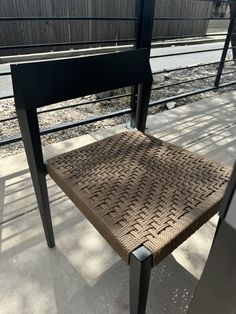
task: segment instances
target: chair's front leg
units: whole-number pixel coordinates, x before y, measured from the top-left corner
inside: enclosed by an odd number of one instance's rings
[[[144,314],[145,312],[147,300],[149,284],[151,268],[152,268],[152,253],[143,246],[133,251],[130,257],[130,314]]]

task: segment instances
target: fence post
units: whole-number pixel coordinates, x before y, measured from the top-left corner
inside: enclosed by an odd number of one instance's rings
[[[134,49],[147,48],[150,56],[151,45],[152,39],[153,24],[155,5],[155,0],[135,0],[136,7],[135,12],[137,19],[135,26],[135,36],[136,40],[135,44]],[[136,112],[138,100],[138,86],[133,86],[132,88],[131,107],[134,111],[131,115],[131,127],[136,127],[137,125],[136,116]]]
[[[224,67],[225,61],[229,47],[232,34],[235,22],[235,16],[233,16],[230,21],[230,22],[227,35],[224,46],[221,58],[218,69],[215,82],[215,87],[218,88],[220,83],[221,77]]]

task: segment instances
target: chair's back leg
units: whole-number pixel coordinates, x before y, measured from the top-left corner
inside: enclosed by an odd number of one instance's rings
[[[38,204],[43,226],[46,238],[47,243],[49,247],[54,247],[55,245],[52,225],[48,195],[46,181],[46,167],[43,160],[42,148],[41,146],[39,129],[36,108],[28,109],[16,108],[17,113],[20,127],[27,157],[29,167],[33,183]]]
[[[152,253],[143,246],[133,251],[130,257],[130,314],[144,314],[145,312],[147,300],[149,284],[151,268],[152,268],[152,257],[153,259]]]
[[[51,216],[50,209],[49,200],[46,181],[45,175],[42,173],[37,173],[37,175],[33,175],[33,173],[31,173],[33,183],[39,208],[41,218],[44,230],[47,243],[48,247],[53,248],[55,245],[53,230]]]

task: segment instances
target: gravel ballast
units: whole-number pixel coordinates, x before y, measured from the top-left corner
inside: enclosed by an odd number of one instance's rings
[[[39,110],[45,110],[51,108],[62,108],[66,105],[78,104],[77,107],[65,109],[39,114],[39,122],[41,128],[46,128],[60,124],[78,121],[97,116],[102,115],[122,109],[129,108],[130,101],[130,97],[105,101],[99,101],[98,95],[92,95],[92,96],[70,100],[66,102],[44,107]],[[45,145],[58,142],[81,135],[94,132],[100,129],[104,129],[113,126],[124,123],[129,123],[130,119],[130,114],[124,116],[112,118],[102,121],[50,134],[42,137],[42,144]],[[180,70],[173,72],[166,72],[162,74],[154,75],[154,81],[153,88],[176,83],[187,80],[190,80],[216,74],[217,69],[217,65],[211,65],[202,67],[184,70]],[[196,90],[214,86],[215,77],[174,86],[172,86],[152,91],[151,97],[151,101],[158,100]],[[235,89],[235,85],[216,90],[177,100],[168,107],[182,106],[188,103],[194,102],[202,98],[210,97],[229,90]],[[0,123],[0,137],[7,137],[19,134],[19,127],[16,119]],[[18,142],[0,147],[0,158],[5,158],[23,151],[23,146],[22,142]],[[14,100],[9,99],[0,101],[0,113],[1,119],[15,115]],[[224,72],[229,72],[236,71],[236,66],[233,61],[225,64]],[[168,108],[164,103],[161,107],[153,107],[149,109],[149,114],[155,114]],[[222,76],[221,84],[234,81],[235,73]],[[129,88],[112,92],[115,95],[130,92]],[[84,105],[81,103],[96,99],[98,102],[91,104]]]

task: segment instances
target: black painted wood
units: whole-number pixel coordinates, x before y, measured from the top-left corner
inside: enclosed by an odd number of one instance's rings
[[[28,110],[24,109],[18,109],[17,107],[16,111],[17,113],[21,131],[26,153],[29,167],[37,200],[41,218],[43,226],[48,247],[52,248],[55,246],[53,230],[50,210],[48,193],[46,181],[46,168],[44,163],[39,133],[38,121],[37,116],[36,109],[32,109]]]
[[[46,181],[46,168],[44,163],[40,138],[40,133],[36,108],[53,103],[108,90],[132,85],[139,84],[139,88],[140,98],[138,108],[135,113],[136,115],[136,127],[140,130],[145,131],[146,116],[150,95],[152,76],[147,49],[141,49],[126,52],[62,60],[27,63],[15,65],[11,65],[16,110],[30,170],[48,246],[53,248],[54,244],[54,238],[50,211]],[[69,127],[71,125],[65,125],[62,129]],[[98,121],[101,118],[97,117],[94,121]],[[123,112],[118,112],[119,116]],[[128,110],[124,110],[124,115],[127,111]],[[75,121],[74,125],[78,125]]]
[[[150,274],[152,266],[152,255],[150,251],[143,246],[133,252],[130,257],[130,314],[145,314],[148,292],[150,278]]]
[[[67,59],[63,60],[49,61],[19,64],[11,65],[11,69],[13,82],[13,86],[18,85],[18,90],[24,98],[24,105],[28,108],[40,107],[54,103],[88,95],[116,89],[137,84],[141,84],[148,81],[152,82],[152,74],[149,62],[149,56],[146,49],[138,49],[124,52],[93,56]],[[16,100],[19,96],[16,93]],[[17,101],[16,106],[20,107]]]

